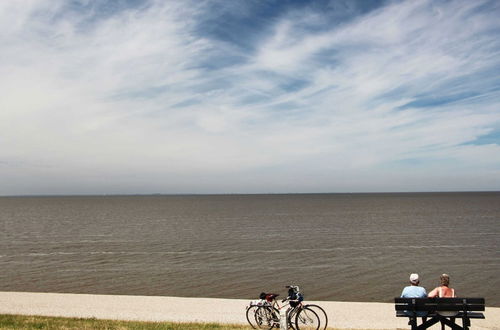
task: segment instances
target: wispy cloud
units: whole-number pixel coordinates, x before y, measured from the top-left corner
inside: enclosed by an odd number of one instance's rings
[[[500,129],[500,41],[499,4],[487,1],[404,1],[369,9],[351,6],[274,5],[244,2],[150,1],[133,5],[125,1],[110,6],[104,2],[30,1],[0,2],[0,166],[1,194],[36,193],[232,192],[496,189],[500,188],[500,148],[497,133]]]

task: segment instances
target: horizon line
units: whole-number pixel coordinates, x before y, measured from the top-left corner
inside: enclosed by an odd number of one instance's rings
[[[104,193],[100,194],[96,193],[80,194],[27,194],[5,195],[0,195],[0,198],[11,197],[125,197],[129,196],[131,197],[164,196],[233,196],[264,195],[352,195],[375,194],[440,194],[453,193],[457,194],[464,193],[500,193],[500,190],[438,190],[434,191],[374,191],[336,192],[271,192],[249,193],[236,192],[222,193]]]

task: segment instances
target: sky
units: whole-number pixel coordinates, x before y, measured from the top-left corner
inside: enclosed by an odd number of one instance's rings
[[[379,192],[500,190],[500,1],[394,1],[186,0],[180,1],[0,0],[0,195],[77,194],[147,194]]]

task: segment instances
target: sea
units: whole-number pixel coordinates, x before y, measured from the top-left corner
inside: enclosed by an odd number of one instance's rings
[[[443,272],[450,275],[450,284],[462,297],[485,297],[487,306],[500,306],[500,192],[444,192],[439,193],[289,194],[243,195],[185,195],[0,197],[0,291],[46,292],[256,299],[261,292],[286,293],[285,285],[299,285],[307,300],[391,302],[408,283],[410,273],[419,273],[422,285],[429,291],[439,284],[439,277]]]

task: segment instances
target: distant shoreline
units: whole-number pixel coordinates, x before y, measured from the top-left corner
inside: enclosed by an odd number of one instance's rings
[[[291,196],[296,195],[300,196],[309,195],[407,195],[438,194],[491,194],[500,193],[500,190],[475,190],[471,191],[398,191],[376,192],[296,192],[286,193],[288,192],[251,193],[155,193],[133,194],[122,194],[118,193],[102,194],[32,194],[10,195],[0,195],[0,198],[20,198],[25,197],[30,198],[59,197],[57,198],[70,197],[156,197],[167,196],[165,197],[202,196]]]

